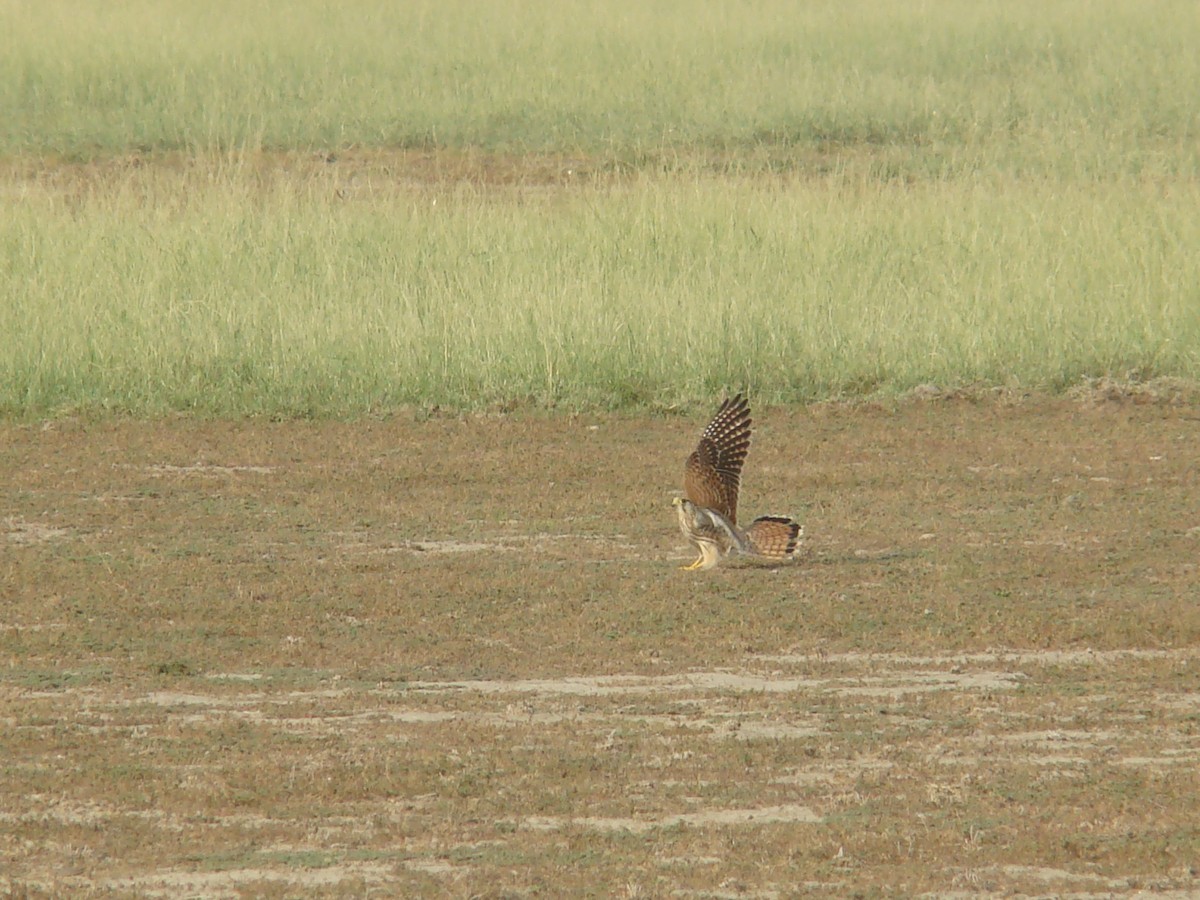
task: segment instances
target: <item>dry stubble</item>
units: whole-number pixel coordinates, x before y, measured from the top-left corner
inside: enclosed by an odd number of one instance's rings
[[[1084,895],[1158,888],[1194,890],[1200,837],[1191,812],[1200,803],[1196,479],[1200,419],[1193,406],[1035,399],[761,411],[745,478],[744,512],[796,512],[807,524],[804,561],[792,568],[687,573],[669,502],[696,424],[690,418],[508,416],[336,423],[117,422],[3,426],[0,552],[4,772],[0,832],[8,888],[30,892],[357,894],[365,888],[518,895],[592,889],[606,894],[787,893],[800,885],[838,896],[850,889],[1073,891]]]

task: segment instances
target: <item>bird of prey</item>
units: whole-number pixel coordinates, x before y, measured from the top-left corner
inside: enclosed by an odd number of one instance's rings
[[[761,516],[743,530],[737,526],[737,508],[742,466],[749,448],[752,422],[748,402],[739,394],[724,401],[703,432],[698,445],[687,459],[684,480],[684,497],[676,497],[674,501],[681,530],[699,552],[699,558],[683,569],[689,570],[713,568],[724,557],[742,555],[767,561],[785,561],[793,556],[802,528],[789,517]]]

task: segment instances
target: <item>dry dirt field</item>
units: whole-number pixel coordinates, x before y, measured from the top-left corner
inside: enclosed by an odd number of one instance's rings
[[[689,558],[669,503],[707,410],[663,416],[535,414],[405,417],[344,423],[58,421],[0,427],[0,890],[18,896],[518,896],[733,897],[1026,894],[1081,897],[1200,896],[1200,406],[1117,394],[1064,398],[974,397],[759,411],[744,480],[743,514],[794,513],[807,524],[803,558],[790,568],[679,572]]]

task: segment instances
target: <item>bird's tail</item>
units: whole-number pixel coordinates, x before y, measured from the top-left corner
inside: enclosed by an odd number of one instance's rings
[[[802,532],[801,526],[790,518],[773,516],[763,516],[754,520],[744,533],[754,554],[770,559],[790,559],[793,555]]]

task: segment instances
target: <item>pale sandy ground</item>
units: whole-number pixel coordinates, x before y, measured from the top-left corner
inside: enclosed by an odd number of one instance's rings
[[[20,700],[55,707],[79,704],[95,733],[131,726],[104,724],[133,710],[162,709],[166,717],[144,727],[218,727],[221,722],[249,721],[308,736],[392,727],[402,741],[421,741],[423,727],[450,722],[470,727],[500,743],[506,730],[527,737],[541,728],[568,723],[601,750],[619,734],[683,728],[696,736],[686,753],[702,752],[706,742],[736,740],[805,742],[829,730],[821,715],[803,713],[805,701],[843,697],[852,703],[893,702],[934,691],[977,698],[981,704],[1066,668],[1094,673],[1145,660],[1193,670],[1200,662],[1198,650],[998,651],[950,654],[767,654],[747,657],[743,669],[649,675],[575,676],[540,679],[408,682],[399,696],[392,686],[277,692],[257,690],[257,673],[217,673],[206,677],[214,691],[157,691],[125,694],[109,691],[23,691]],[[1025,765],[1049,775],[1080,770],[1102,754],[1112,763],[1150,773],[1200,765],[1200,739],[1186,728],[1139,726],[1126,716],[1110,727],[1022,730],[1011,723],[928,746],[938,777],[924,788],[935,800],[950,802],[989,765]],[[402,862],[345,861],[314,868],[252,867],[206,872],[167,867],[131,875],[31,875],[8,887],[85,894],[125,893],[155,897],[226,898],[272,889],[288,894],[362,887],[370,893],[386,894],[407,884],[405,871],[430,876],[450,896],[469,872],[471,862],[454,862],[444,846],[437,856],[415,856]],[[755,829],[782,824],[820,830],[826,821],[823,810],[806,804],[773,804],[689,809],[645,817],[528,815],[511,821],[512,833],[586,830],[649,836],[661,829]],[[1119,895],[1178,897],[1200,896],[1200,872],[1184,877],[1187,887],[1157,888],[1136,873],[1114,878],[1087,871],[1015,863],[961,871],[957,887],[926,895],[949,898],[1034,892],[1047,897],[1099,898]],[[102,828],[132,814],[118,807],[42,795],[28,798],[26,809],[0,811],[0,826],[38,821]],[[885,776],[897,763],[865,755],[855,760],[781,767],[776,784],[849,786],[864,775]],[[838,895],[854,887],[852,879],[833,883],[743,885],[709,891],[680,889],[675,896],[768,898],[790,896],[796,891]],[[687,716],[588,707],[589,701],[616,697],[637,700],[667,697],[693,711]],[[1200,714],[1199,690],[1146,697],[1146,703],[1174,711],[1184,723]],[[157,829],[182,833],[190,827],[185,816],[141,812]],[[272,824],[261,815],[224,816],[218,827],[265,828]],[[329,835],[360,828],[364,823],[335,819],[326,824]],[[798,711],[782,718],[775,700],[794,697]],[[664,860],[664,867],[704,865],[704,859]],[[828,675],[796,677],[788,669],[827,669]],[[319,845],[278,847],[292,852],[323,849]],[[338,712],[341,703],[357,700],[354,713]],[[472,709],[460,709],[463,697],[472,698]]]

